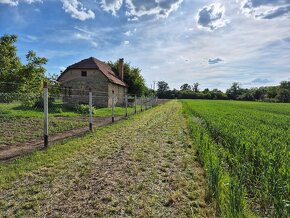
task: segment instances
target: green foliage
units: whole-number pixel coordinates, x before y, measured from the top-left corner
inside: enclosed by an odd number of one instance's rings
[[[16,53],[17,49],[15,45],[13,44],[17,42],[17,36],[13,35],[5,35],[1,37],[0,42],[0,92],[5,93],[24,93],[22,92],[31,93],[39,93],[42,86],[42,80],[44,79],[45,71],[44,65],[46,64],[47,60],[46,58],[37,57],[36,53],[32,51],[29,51],[26,56],[27,64],[23,65],[20,60]],[[29,102],[26,104],[30,104]]]
[[[231,87],[224,93],[220,90],[216,89],[210,90],[207,88],[202,91],[199,91],[199,83],[194,83],[192,87],[186,83],[181,86],[179,90],[174,89],[169,91],[169,87],[167,83],[163,81],[159,81],[158,84],[157,96],[160,98],[171,99],[177,98],[180,99],[207,99],[222,100],[229,99],[233,100],[252,101],[280,102],[290,102],[290,81],[282,81],[280,85],[278,86],[265,87],[245,89],[241,88],[238,82],[233,83]]]
[[[185,83],[186,84],[183,84],[180,88],[181,91],[191,90],[191,86],[189,84]]]
[[[205,169],[208,181],[208,193],[209,197],[216,199],[219,211],[222,217],[242,217],[246,216],[250,207],[256,208],[259,204],[259,212],[261,216],[281,217],[289,217],[290,213],[289,206],[290,199],[289,198],[290,194],[288,181],[290,180],[289,164],[290,166],[289,139],[290,108],[289,104],[277,104],[229,101],[193,101],[183,100],[184,112],[187,114],[192,135],[198,147],[199,154]],[[252,206],[251,202],[255,202]]]
[[[19,58],[16,53],[17,52],[17,48],[14,44],[17,40],[17,36],[15,35],[8,35],[6,34],[0,38],[0,92],[13,92],[18,89],[18,85],[17,83],[19,80],[19,71],[21,67],[21,63]]]
[[[132,67],[128,62],[124,63],[124,81],[128,86],[128,93],[131,94],[139,96],[143,96],[145,94],[146,88],[145,81],[142,75],[141,74],[141,70],[137,67]],[[119,62],[117,61],[115,62],[109,61],[107,64],[111,67],[114,72],[118,75],[118,68]]]

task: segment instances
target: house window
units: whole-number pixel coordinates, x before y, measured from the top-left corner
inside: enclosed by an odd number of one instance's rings
[[[86,77],[87,75],[87,71],[81,71],[81,75],[82,77]]]

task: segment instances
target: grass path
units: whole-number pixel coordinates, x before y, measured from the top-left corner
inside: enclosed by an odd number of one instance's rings
[[[163,105],[112,125],[100,129],[82,138],[71,140],[65,143],[55,145],[46,152],[36,152],[31,155],[12,162],[0,165],[0,217],[118,217],[213,217],[213,209],[205,203],[205,188],[204,173],[197,160],[196,151],[187,133],[185,121],[182,115],[181,104],[175,100]]]

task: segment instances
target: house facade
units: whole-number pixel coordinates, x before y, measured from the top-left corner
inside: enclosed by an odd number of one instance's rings
[[[128,88],[127,84],[123,81],[124,79],[124,60],[122,59],[119,60],[119,70],[118,74],[113,72],[109,65],[93,57],[90,57],[67,67],[66,70],[61,73],[57,80],[61,83],[63,90],[64,98],[63,96],[64,103],[71,104],[88,104],[89,100],[88,96],[89,94],[89,90],[91,90],[93,97],[93,105],[100,107],[108,107],[112,105],[112,97],[114,92],[115,100],[115,104],[124,104],[125,98]]]

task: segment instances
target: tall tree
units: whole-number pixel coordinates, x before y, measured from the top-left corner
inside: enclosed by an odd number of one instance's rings
[[[124,82],[129,86],[128,89],[128,93],[131,94],[136,94],[137,96],[141,96],[145,94],[146,88],[145,81],[142,75],[141,76],[141,71],[138,67],[134,67],[130,66],[130,63],[126,63],[128,62],[124,63]],[[110,61],[106,64],[108,64],[116,74],[118,74],[118,66],[119,62],[118,60],[115,62]]]
[[[157,87],[157,92],[165,92],[169,90],[169,86],[168,83],[167,83],[164,81],[158,81],[157,85],[158,89]]]
[[[239,85],[239,83],[235,82],[234,82],[230,88],[230,89],[227,90],[226,93],[229,99],[234,99],[234,100],[238,98],[238,97],[241,93],[241,89]]]
[[[195,92],[199,92],[199,85],[201,85],[197,82],[193,84],[192,90]]]
[[[26,66],[20,62],[20,58],[16,55],[17,49],[14,44],[17,40],[17,35],[8,35],[6,34],[0,38],[0,92],[4,92],[8,93],[15,92],[38,92],[41,86],[42,79],[44,78],[45,72],[45,68],[42,66],[48,62],[46,58],[37,57],[36,53],[32,51],[29,51],[26,56],[27,62]]]
[[[181,91],[191,90],[191,86],[189,84],[185,83],[186,84],[183,84],[180,88]]]
[[[19,76],[19,72],[21,65],[20,59],[17,56],[16,51],[17,53],[17,49],[14,44],[17,40],[17,36],[15,35],[8,35],[6,34],[0,38],[0,92],[13,92],[18,89]]]

